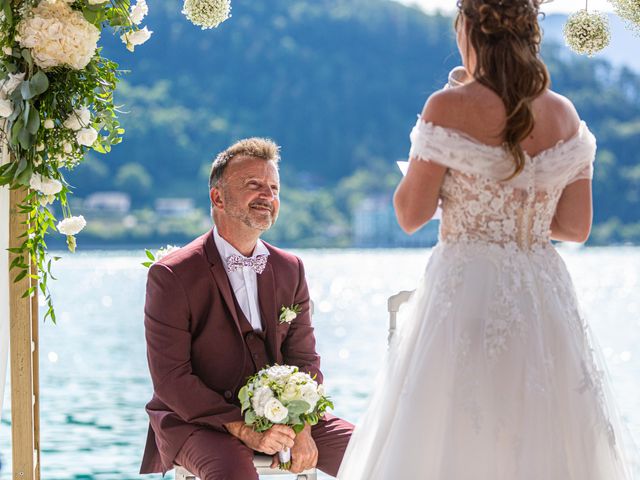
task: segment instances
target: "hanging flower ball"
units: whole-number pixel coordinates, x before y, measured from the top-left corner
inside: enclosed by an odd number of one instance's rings
[[[184,0],[182,13],[195,25],[200,26],[203,30],[217,27],[231,16],[231,4],[230,0]]]
[[[640,36],[640,0],[609,0],[613,5],[618,16],[625,20],[631,29],[635,31],[636,35]]]
[[[611,36],[607,17],[599,12],[588,12],[585,8],[570,16],[564,27],[564,35],[566,43],[575,53],[591,56],[609,46]]]

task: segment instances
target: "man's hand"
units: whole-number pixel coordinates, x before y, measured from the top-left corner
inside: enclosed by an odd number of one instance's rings
[[[275,425],[265,432],[257,432],[243,422],[233,422],[225,425],[230,434],[239,439],[252,450],[264,453],[268,455],[273,455],[282,450],[293,447],[296,436],[294,431],[290,427],[282,425]]]
[[[313,468],[317,465],[318,457],[318,451],[314,440],[311,435],[311,427],[307,425],[295,438],[294,446],[291,449],[291,455],[292,461],[290,471],[293,473],[300,473],[305,470]],[[272,468],[276,468],[279,463],[277,454],[272,463]]]

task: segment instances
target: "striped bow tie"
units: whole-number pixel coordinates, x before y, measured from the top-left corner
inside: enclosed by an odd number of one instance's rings
[[[227,272],[234,272],[246,267],[252,268],[257,274],[261,274],[264,270],[267,263],[268,255],[257,255],[257,256],[248,258],[237,254],[233,254],[227,257]]]

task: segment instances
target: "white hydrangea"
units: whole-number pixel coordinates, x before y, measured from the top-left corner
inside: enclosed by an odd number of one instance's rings
[[[126,47],[129,51],[133,52],[136,46],[143,44],[148,41],[151,36],[153,32],[147,29],[149,28],[145,27],[141,29],[125,33],[121,35],[121,40],[125,43]]]
[[[80,130],[76,133],[76,139],[79,144],[84,146],[91,147],[95,143],[98,138],[98,131],[92,127],[88,127]]]
[[[55,179],[49,178],[42,175],[36,173],[31,176],[30,181],[30,188],[37,191],[46,196],[59,194],[63,187],[61,182]]]
[[[608,19],[605,15],[598,12],[590,12],[585,9],[582,9],[574,14],[570,15],[564,27],[564,35],[566,43],[575,53],[591,56],[607,47],[611,38]]]
[[[265,416],[265,407],[268,401],[269,401],[275,397],[272,391],[269,387],[259,387],[254,393],[251,399],[251,404],[257,416]]]
[[[231,16],[231,4],[230,0],[184,0],[182,13],[195,25],[200,26],[203,30],[208,29],[215,28]]]
[[[60,233],[64,235],[71,236],[75,235],[82,231],[86,225],[86,221],[82,215],[66,218],[58,223],[56,228]]]
[[[100,35],[100,30],[85,19],[82,12],[72,9],[66,1],[42,2],[29,13],[17,26],[17,40],[22,47],[30,49],[34,61],[39,67],[46,69],[61,66],[67,66],[79,70],[85,68],[95,53]]]
[[[275,398],[271,398],[265,405],[264,411],[264,415],[267,419],[273,423],[279,423],[284,421],[288,416],[288,410],[280,401]]]
[[[135,5],[131,6],[130,13],[130,19],[134,24],[139,25],[148,13],[148,8],[147,4],[145,0],[138,0]]]

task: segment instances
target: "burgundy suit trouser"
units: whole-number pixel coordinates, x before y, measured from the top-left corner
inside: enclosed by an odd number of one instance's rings
[[[175,462],[188,470],[202,480],[257,480],[258,476],[253,464],[254,452],[239,440],[230,434],[204,428],[195,432],[188,438],[176,457]],[[341,419],[327,414],[326,419],[312,427],[312,435],[318,450],[318,469],[332,476],[336,476],[353,430],[353,425]]]

